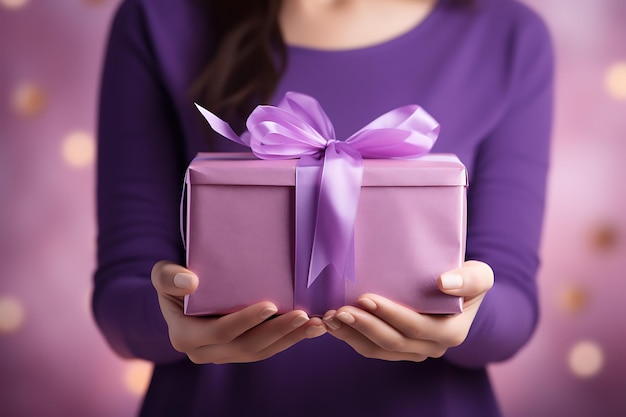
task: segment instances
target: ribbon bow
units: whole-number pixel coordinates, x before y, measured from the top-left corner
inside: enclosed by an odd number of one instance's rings
[[[307,288],[311,286],[324,270],[330,267],[344,279],[355,280],[354,249],[354,226],[362,180],[363,158],[392,159],[413,159],[428,153],[437,139],[440,128],[438,123],[418,105],[409,105],[395,109],[377,118],[343,141],[337,140],[333,125],[317,100],[307,95],[288,91],[277,106],[260,105],[256,107],[246,120],[247,131],[239,137],[228,124],[207,110],[196,104],[199,110],[215,131],[230,140],[250,148],[257,157],[263,159],[290,159],[299,158],[296,175],[296,272],[300,269],[297,264],[308,261]],[[302,211],[310,212],[315,220],[312,227],[304,225],[312,219],[303,219]]]

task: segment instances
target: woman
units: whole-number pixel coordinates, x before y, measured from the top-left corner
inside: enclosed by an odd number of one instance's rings
[[[96,320],[112,347],[123,357],[137,357],[155,362],[154,376],[142,407],[141,415],[292,416],[500,416],[485,367],[514,355],[530,339],[538,319],[536,275],[548,163],[552,105],[552,49],[545,25],[531,10],[512,0],[301,0],[275,1],[127,0],[122,3],[111,30],[101,88],[98,171],[98,257],[93,304]],[[381,114],[405,104],[420,104],[443,126],[433,152],[457,153],[469,171],[467,262],[457,271],[441,271],[440,291],[464,297],[464,313],[442,318],[419,314],[372,293],[364,295],[357,306],[344,306],[317,319],[296,310],[268,320],[277,310],[271,302],[262,302],[218,319],[189,317],[182,314],[182,298],[197,287],[197,277],[185,269],[178,222],[181,185],[185,167],[198,151],[241,150],[209,130],[193,106],[195,100],[238,127],[256,104],[275,101],[290,89],[316,97],[333,122],[338,138],[344,138]]]

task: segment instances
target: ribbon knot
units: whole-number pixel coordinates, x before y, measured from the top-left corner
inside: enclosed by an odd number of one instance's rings
[[[395,109],[375,119],[343,141],[336,139],[333,125],[319,103],[309,95],[288,91],[277,106],[258,105],[249,116],[246,123],[247,131],[239,137],[228,124],[207,110],[196,104],[201,113],[216,132],[235,142],[249,147],[256,156],[262,159],[288,159],[299,158],[296,173],[296,281],[304,279],[298,271],[303,271],[302,263],[308,264],[307,288],[311,286],[324,270],[330,267],[343,279],[355,280],[354,249],[354,227],[362,179],[363,158],[392,159],[413,159],[428,153],[439,135],[439,124],[418,105],[409,105]],[[305,217],[302,213],[312,214]]]

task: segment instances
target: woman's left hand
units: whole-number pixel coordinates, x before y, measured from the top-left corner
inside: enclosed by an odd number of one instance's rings
[[[327,312],[323,319],[331,334],[347,343],[360,354],[366,357],[394,361],[406,360],[420,362],[429,357],[440,357],[451,347],[460,345],[466,337],[486,292],[492,287],[494,279],[493,271],[487,264],[477,261],[466,261],[461,268],[444,273],[439,277],[438,284],[441,291],[447,294],[464,297],[463,312],[455,315],[431,315],[418,313],[406,307],[374,294],[365,294],[358,299],[359,307],[347,306]]]

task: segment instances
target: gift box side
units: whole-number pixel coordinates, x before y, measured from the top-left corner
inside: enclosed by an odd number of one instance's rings
[[[465,201],[465,186],[453,186],[432,187],[363,187],[355,231],[356,280],[346,283],[347,299],[355,300],[364,293],[376,293],[425,313],[442,314],[459,313],[462,309],[461,298],[444,294],[438,289],[437,278],[441,273],[460,267],[464,257]]]
[[[189,209],[187,243],[188,268],[198,275],[200,282],[198,289],[185,300],[185,313],[191,315],[215,315],[233,312],[257,302],[268,300],[274,302],[282,313],[293,309],[293,250],[294,246],[293,229],[293,187],[257,186],[229,186],[191,183],[188,187],[188,205]]]

